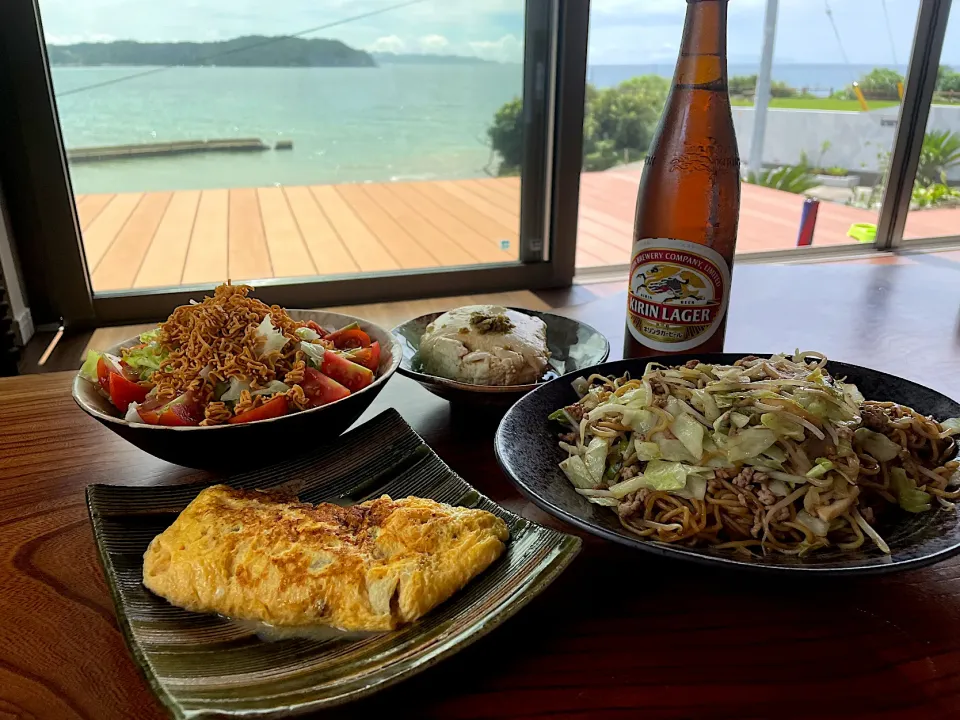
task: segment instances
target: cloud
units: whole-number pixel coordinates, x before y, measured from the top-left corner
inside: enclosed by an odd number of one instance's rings
[[[521,62],[523,58],[523,43],[513,35],[506,35],[495,41],[472,41],[468,43],[471,53],[481,58],[501,62]]]
[[[447,38],[442,35],[432,34],[419,38],[418,44],[421,51],[428,54],[440,54],[449,49],[450,43]]]
[[[395,35],[381,37],[366,47],[367,51],[374,52],[403,53],[406,47],[405,42],[399,37]]]

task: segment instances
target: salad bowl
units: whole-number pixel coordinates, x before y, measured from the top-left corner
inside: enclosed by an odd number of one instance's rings
[[[381,353],[379,369],[372,384],[332,403],[274,418],[245,423],[210,426],[173,426],[151,425],[125,420],[99,391],[97,386],[77,375],[72,386],[72,396],[82,410],[106,427],[145,452],[172,463],[204,470],[225,470],[256,467],[274,463],[280,458],[305,453],[334,441],[355,422],[370,405],[399,367],[403,351],[390,332],[371,322],[342,313],[308,310],[288,310],[289,317],[299,321],[313,321],[325,328],[337,328],[356,323],[374,340],[380,343]],[[118,356],[122,348],[136,345],[140,338],[135,336],[102,351]]]

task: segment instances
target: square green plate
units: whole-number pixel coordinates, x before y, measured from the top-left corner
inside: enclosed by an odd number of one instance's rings
[[[384,494],[397,498],[414,495],[452,504],[485,509],[504,519],[512,534],[505,555],[453,597],[416,622],[394,632],[320,640],[303,638],[269,641],[221,617],[187,612],[150,593],[141,583],[142,557],[151,539],[168,527],[203,486],[142,487],[90,485],[86,496],[98,547],[122,631],[133,655],[161,702],[178,718],[235,717],[282,717],[310,712],[366,696],[429,667],[494,629],[542,591],[573,560],[581,545],[578,538],[536,525],[503,509],[471,487],[444,464],[394,410],[389,410],[341,437],[336,445],[306,458],[224,479],[230,486],[253,489],[295,485],[302,501],[351,504]]]

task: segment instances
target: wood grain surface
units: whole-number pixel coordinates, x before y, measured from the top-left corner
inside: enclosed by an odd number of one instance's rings
[[[555,584],[496,632],[456,656],[408,682],[324,717],[528,718],[944,718],[960,718],[960,559],[886,578],[775,580],[663,560],[589,538],[581,555]],[[83,415],[69,397],[70,373],[0,379],[0,717],[73,718],[160,718],[163,712],[138,674],[116,627],[112,606],[97,560],[82,494],[87,483],[151,484],[211,480],[207,475],[163,463],[145,455]],[[735,271],[727,350],[763,353],[796,347],[821,350],[838,359],[892,372],[960,398],[960,271],[919,266],[855,265],[847,266],[745,266]],[[403,377],[393,379],[365,417],[392,405],[461,476],[503,505],[534,520],[563,528],[519,496],[495,465],[491,442],[498,418],[451,406]],[[565,311],[608,333],[618,355],[625,299],[621,293]]]

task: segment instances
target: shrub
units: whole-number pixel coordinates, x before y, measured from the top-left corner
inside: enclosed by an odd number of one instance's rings
[[[945,183],[947,174],[951,169],[960,165],[960,133],[947,131],[933,131],[925,134],[920,155],[916,177],[916,182],[925,187]]]
[[[746,182],[797,194],[802,194],[818,184],[815,178],[808,172],[808,168],[804,165],[797,165],[793,166],[785,166],[761,171],[759,174],[754,172],[748,174]]]

